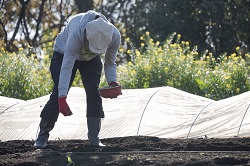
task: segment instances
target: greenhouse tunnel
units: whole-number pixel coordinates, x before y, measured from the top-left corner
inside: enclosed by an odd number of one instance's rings
[[[171,87],[156,87],[158,88],[138,89],[124,89],[121,96],[115,99],[103,99],[103,108],[105,113],[105,117],[102,121],[102,126],[100,134],[101,139],[106,138],[132,136],[153,136],[163,138],[179,138],[183,139],[196,138],[219,138],[248,137],[250,134],[250,117],[249,104],[250,92],[246,92],[236,96],[217,101],[185,92]],[[26,101],[22,100],[4,97],[0,96],[0,141],[17,140],[32,140],[36,139],[40,118],[40,113],[49,98],[49,95]],[[61,113],[55,126],[50,135],[50,140],[65,139],[87,139],[86,108],[86,98],[84,88],[72,87],[69,92],[67,100],[72,111],[73,115],[69,117],[64,117]]]

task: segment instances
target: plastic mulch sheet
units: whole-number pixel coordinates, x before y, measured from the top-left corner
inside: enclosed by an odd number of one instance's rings
[[[212,138],[246,137],[250,136],[250,111],[249,104],[250,92],[246,92],[242,94],[222,100],[216,101],[195,95],[170,87],[157,87],[159,88],[139,89],[124,89],[122,95],[115,99],[103,99],[103,105],[105,117],[102,121],[102,126],[100,134],[100,138],[106,138],[141,135],[148,136],[155,136],[163,138],[203,138],[205,137]],[[0,141],[27,139],[36,139],[40,118],[40,113],[49,98],[49,95],[26,101],[4,97],[0,97]],[[86,108],[86,98],[84,88],[71,87],[67,100],[72,111],[73,115],[69,117],[64,117],[61,113],[55,127],[50,133],[50,140],[63,139],[87,139]]]

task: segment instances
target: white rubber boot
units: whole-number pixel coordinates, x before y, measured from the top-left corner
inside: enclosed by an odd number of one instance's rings
[[[49,132],[54,128],[55,122],[49,122],[43,119],[41,119],[40,126],[40,131],[37,138],[35,143],[34,146],[36,148],[45,148],[43,147],[47,146],[47,144],[49,136]]]
[[[97,117],[87,117],[88,134],[88,137],[90,145],[101,146],[106,146],[102,144],[99,138],[99,134],[101,126],[101,118]]]

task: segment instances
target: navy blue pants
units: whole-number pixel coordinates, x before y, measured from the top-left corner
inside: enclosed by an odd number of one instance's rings
[[[98,89],[100,81],[101,74],[103,66],[101,60],[100,56],[96,56],[95,58],[89,61],[75,61],[74,67],[72,71],[72,74],[69,88],[70,88],[74,79],[77,69],[80,72],[82,80],[86,94],[87,110],[86,116],[89,117],[99,117],[104,118],[104,114],[102,104],[102,100],[97,89]],[[51,58],[50,70],[54,84],[53,90],[48,101],[42,111],[40,117],[50,122],[56,122],[59,114],[59,112],[58,107],[59,109],[58,100],[58,88],[60,72],[61,67],[63,59],[63,55],[55,51],[54,51],[52,59]]]

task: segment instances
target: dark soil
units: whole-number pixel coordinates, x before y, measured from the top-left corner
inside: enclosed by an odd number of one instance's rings
[[[62,140],[50,141],[47,147],[43,149],[36,149],[33,147],[34,141],[28,140],[20,140],[1,142],[0,149],[0,166],[52,166],[80,166],[113,165],[111,166],[127,165],[131,166],[136,165],[147,165],[158,166],[162,165],[195,166],[222,165],[250,165],[250,138],[211,139],[164,139],[156,137],[136,136],[131,137],[111,138],[101,140],[107,146],[103,147],[98,147],[89,145],[87,140]]]

